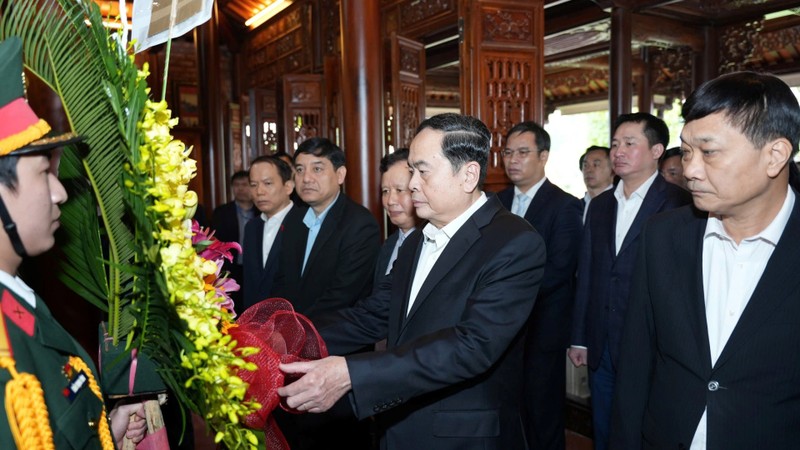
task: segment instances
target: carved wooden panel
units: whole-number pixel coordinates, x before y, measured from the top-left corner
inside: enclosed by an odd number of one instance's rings
[[[462,112],[480,118],[487,125],[492,135],[492,152],[490,156],[486,190],[496,190],[503,187],[508,183],[502,167],[499,152],[503,147],[505,133],[515,124],[529,119],[542,123],[544,111],[543,80],[544,14],[544,0],[491,1],[487,0],[460,0],[460,13],[463,20],[462,30],[463,34],[460,50],[461,60]]]
[[[742,25],[734,26],[730,26],[724,29],[720,40],[719,63],[719,72],[722,74],[742,70],[746,68],[746,64],[753,56],[755,48],[754,44],[763,25],[761,21],[754,21]]]
[[[671,104],[671,99],[687,97],[694,89],[693,83],[694,77],[693,69],[695,54],[689,46],[685,47],[654,49],[650,52],[650,63],[651,89],[652,93],[667,96],[667,102]]]
[[[518,10],[486,8],[483,15],[483,42],[506,43],[516,43],[524,45],[530,45],[533,37],[533,12],[529,10]]]
[[[283,133],[284,139],[283,150],[292,155],[298,144],[311,137],[325,136],[326,128],[325,102],[323,95],[323,81],[321,75],[313,74],[304,74],[302,75],[285,75],[282,80],[283,88],[282,115]]]
[[[269,87],[274,85],[282,75],[289,73],[297,73],[310,70],[313,60],[311,40],[312,33],[311,4],[306,2],[293,4],[286,13],[267,26],[261,27],[254,32],[247,45],[246,58],[246,76],[249,87]]]
[[[500,150],[504,144],[504,136],[513,125],[529,119],[532,115],[531,107],[533,99],[532,88],[532,78],[533,68],[530,58],[513,56],[505,52],[484,52],[481,77],[485,92],[482,109],[486,112],[481,117],[492,133],[492,138],[494,145],[494,153]],[[498,165],[499,159],[495,153],[490,160],[493,168]]]
[[[415,129],[424,117],[425,111],[425,49],[422,43],[402,37],[393,32],[389,39],[389,60],[386,86],[388,90],[384,98],[385,102],[386,120],[385,128],[386,132],[385,140],[387,150],[390,146],[394,148],[408,147],[413,138]]]
[[[394,1],[384,1],[381,5],[381,14],[383,22],[384,33],[388,36],[393,31],[415,39],[433,31],[438,31],[445,27],[455,25],[458,20],[458,0],[396,0]]]

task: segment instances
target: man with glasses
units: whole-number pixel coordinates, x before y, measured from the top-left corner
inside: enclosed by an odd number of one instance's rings
[[[547,180],[545,170],[550,148],[550,136],[541,126],[533,122],[523,122],[511,128],[506,137],[506,144],[502,154],[505,172],[514,185],[498,193],[498,198],[506,208],[531,223],[544,239],[547,257],[544,277],[528,323],[525,356],[525,382],[524,391],[525,423],[528,442],[535,449],[565,449],[564,406],[566,382],[565,351],[568,345],[574,277],[582,228],[582,209],[580,201]]]

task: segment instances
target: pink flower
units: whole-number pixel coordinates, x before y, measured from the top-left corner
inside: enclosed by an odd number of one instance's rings
[[[214,231],[209,228],[202,228],[194,219],[192,222],[192,231],[193,233],[192,242],[196,249],[199,256],[204,259],[209,260],[216,260],[222,258],[226,259],[232,263],[233,257],[231,250],[235,250],[241,254],[242,248],[237,242],[224,242],[220,241],[214,237]]]

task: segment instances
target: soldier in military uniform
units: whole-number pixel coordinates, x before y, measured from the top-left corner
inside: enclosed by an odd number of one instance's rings
[[[96,449],[111,450],[120,446],[125,435],[134,443],[141,441],[145,433],[144,413],[141,404],[118,406],[107,415],[97,378],[97,370],[85,350],[56,322],[45,304],[16,274],[23,258],[44,253],[54,245],[54,232],[59,227],[60,205],[67,200],[66,191],[57,177],[61,146],[78,141],[75,134],[51,134],[49,125],[32,111],[24,97],[22,74],[21,40],[11,37],[0,44],[0,218],[3,228],[0,234],[0,380],[0,449]]]

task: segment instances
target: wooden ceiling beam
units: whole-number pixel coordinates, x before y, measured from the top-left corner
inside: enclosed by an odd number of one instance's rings
[[[651,44],[665,44],[672,47],[685,46],[690,46],[695,52],[702,52],[704,47],[704,43],[702,35],[702,29],[687,26],[677,21],[640,14],[633,14],[632,21],[632,42],[648,45]]]

